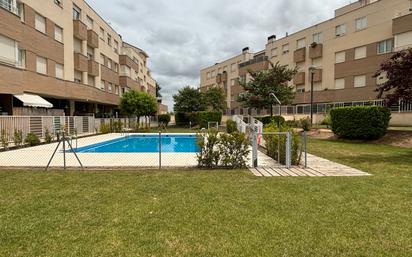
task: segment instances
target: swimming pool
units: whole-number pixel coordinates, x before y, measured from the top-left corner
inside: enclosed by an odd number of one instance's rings
[[[159,135],[131,135],[87,146],[81,147],[75,150],[78,153],[154,153],[159,152]],[[195,153],[199,151],[199,148],[196,142],[196,135],[162,135],[161,144],[161,151],[165,153]]]

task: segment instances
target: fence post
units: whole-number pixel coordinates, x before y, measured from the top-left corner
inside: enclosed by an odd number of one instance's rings
[[[288,132],[286,134],[286,166],[287,168],[291,168],[291,134],[292,133]]]
[[[253,134],[252,151],[252,166],[255,168],[259,167],[258,166],[257,147],[258,149],[257,136],[258,138],[257,132],[253,130]]]
[[[304,167],[307,168],[307,133],[308,132],[304,131],[304,148],[305,158],[305,162]]]
[[[159,170],[161,170],[162,164],[161,158],[162,152],[162,144],[161,139],[162,141],[162,134],[161,136],[162,132],[160,130],[159,133]]]
[[[398,112],[401,113],[401,105],[402,101],[400,100],[399,99],[398,106]]]

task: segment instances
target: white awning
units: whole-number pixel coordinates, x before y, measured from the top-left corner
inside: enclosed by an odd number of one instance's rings
[[[41,97],[37,95],[29,94],[24,94],[20,95],[13,95],[23,103],[23,106],[33,107],[48,108],[53,108],[53,106],[52,104]]]

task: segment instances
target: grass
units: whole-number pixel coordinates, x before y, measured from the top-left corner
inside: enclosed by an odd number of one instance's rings
[[[412,256],[412,250],[412,164],[412,150],[396,147],[315,140],[310,140],[311,152],[375,174],[371,177],[341,178],[258,178],[245,171],[196,171],[142,172],[53,172],[49,173],[0,171],[0,256],[241,256]]]

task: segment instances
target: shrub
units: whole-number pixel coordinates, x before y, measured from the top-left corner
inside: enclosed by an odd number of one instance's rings
[[[286,164],[286,135],[263,135],[266,144],[267,154],[272,158],[282,164]],[[279,129],[275,123],[272,123],[267,126],[264,129],[265,132],[291,132],[292,147],[291,164],[294,165],[300,165],[300,158],[302,149],[300,147],[300,138],[298,134],[292,129],[282,125]]]
[[[233,132],[235,133],[229,134],[225,133],[221,135],[219,139],[220,141],[218,147],[220,162],[223,167],[230,168],[244,168],[248,165],[246,163],[246,158],[250,152],[249,147],[249,142],[245,134],[237,132]]]
[[[14,134],[13,141],[15,146],[20,147],[22,145],[23,141],[23,134],[22,130],[14,130]]]
[[[110,126],[111,124],[111,128],[110,129],[112,133],[121,133],[123,128],[123,123],[120,121],[111,121]]]
[[[170,114],[161,114],[163,115],[158,115],[158,121],[159,125],[167,127],[171,120],[171,118]]]
[[[28,133],[25,140],[25,143],[29,145],[30,146],[35,146],[40,144],[40,140],[39,137],[32,133]]]
[[[6,149],[8,148],[9,144],[8,134],[6,130],[4,128],[3,130],[2,128],[0,137],[1,145],[2,147]]]
[[[198,164],[201,167],[213,168],[218,167],[219,163],[220,155],[219,151],[217,151],[217,146],[219,142],[218,132],[215,130],[208,130],[210,131],[206,134],[204,134],[198,135],[198,140],[197,142],[200,149],[200,152],[197,154]]]
[[[249,153],[249,142],[245,134],[237,132],[231,134],[225,133],[218,134],[217,130],[211,129],[205,134],[198,135],[198,144],[200,148],[200,151],[197,155],[199,167],[216,168],[221,166],[227,168],[242,168],[246,167],[247,158]]]
[[[208,128],[208,123],[210,122],[214,122],[221,123],[222,117],[222,113],[220,112],[208,112],[204,111],[206,112],[198,112],[197,117],[198,115],[198,121],[201,128]]]
[[[49,129],[46,128],[45,133],[45,142],[47,143],[51,143],[53,139],[53,135],[50,133]]]
[[[283,116],[267,116],[263,117],[255,118],[257,119],[263,123],[265,125],[267,125],[273,122],[277,124],[280,123],[280,125],[284,125],[285,124],[285,120]]]
[[[227,120],[226,125],[226,132],[231,134],[232,133],[236,132],[238,131],[237,127],[237,123],[235,121],[231,120]]]
[[[344,107],[332,109],[330,112],[332,124],[332,131],[338,136],[342,138],[367,140],[380,138],[384,136],[387,130],[391,118],[391,114],[389,109],[385,107],[375,106],[358,106],[356,107]]]
[[[300,127],[305,131],[310,131],[312,126],[311,121],[312,120],[308,117],[306,118],[304,118],[300,120]]]
[[[102,123],[100,126],[100,131],[102,134],[106,134],[111,133],[111,129],[110,124]]]
[[[330,114],[328,114],[323,120],[320,124],[321,125],[327,126],[329,129],[331,126],[331,122],[332,124]]]
[[[189,124],[191,121],[192,125],[194,125],[198,124],[198,113],[194,112],[190,113],[176,113],[175,115],[175,119],[176,125],[185,124]]]
[[[286,121],[285,125],[289,127],[294,128],[300,127],[300,122],[295,120],[290,120]]]

